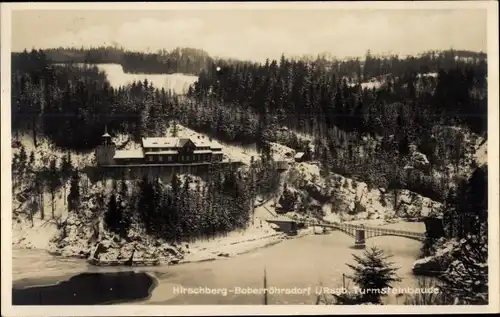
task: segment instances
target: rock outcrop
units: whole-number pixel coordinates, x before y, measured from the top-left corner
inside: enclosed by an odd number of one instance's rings
[[[291,175],[289,181],[290,185],[301,190],[308,196],[314,200],[324,205],[331,205],[333,212],[342,215],[343,220],[370,219],[389,219],[397,217],[409,219],[419,219],[430,216],[439,216],[442,208],[442,204],[408,190],[400,190],[396,193],[390,192],[383,188],[369,188],[365,182],[358,181],[339,175],[333,175],[328,181],[320,176],[319,169],[317,165],[306,163],[298,163],[290,172]]]
[[[415,261],[413,265],[412,270],[416,275],[426,275],[433,276],[441,274],[446,271],[449,265],[453,262],[454,258],[454,253],[459,247],[459,242],[455,240],[447,241],[443,238],[436,242],[433,252],[434,254],[430,256]]]

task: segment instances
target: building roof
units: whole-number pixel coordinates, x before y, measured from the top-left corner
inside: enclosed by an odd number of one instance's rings
[[[143,147],[148,148],[170,147],[176,147],[178,146],[179,138],[173,137],[147,137],[149,138],[144,138],[142,139]]]
[[[304,152],[297,152],[295,156],[294,157],[295,159],[299,159],[303,157],[305,154]]]
[[[221,150],[222,149],[222,145],[215,141],[212,141],[210,147],[212,148],[210,149],[214,149]]]
[[[144,156],[142,149],[133,149],[131,150],[117,150],[113,158],[116,159],[120,159],[139,158],[143,158]]]
[[[177,143],[177,147],[179,148],[184,147],[186,143],[190,141],[190,139],[188,138],[179,138]]]
[[[192,137],[191,140],[195,145],[197,147],[209,147],[210,145],[210,141],[207,139],[203,137],[199,136],[195,137]]]
[[[153,148],[172,147],[179,148],[185,145],[185,144],[189,139],[197,147],[209,147],[213,149],[222,149],[222,146],[217,142],[211,141],[205,137],[201,136],[196,136],[188,138],[168,137],[153,137],[143,138],[142,141],[143,147],[148,148]]]

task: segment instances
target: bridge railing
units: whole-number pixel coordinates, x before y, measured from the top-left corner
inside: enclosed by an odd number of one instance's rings
[[[403,230],[392,229],[376,227],[367,226],[355,224],[350,224],[328,223],[321,223],[318,221],[305,221],[305,224],[310,225],[324,226],[333,227],[342,230],[356,230],[361,229],[370,233],[394,235],[412,237],[421,238],[425,238],[425,233],[407,231]]]

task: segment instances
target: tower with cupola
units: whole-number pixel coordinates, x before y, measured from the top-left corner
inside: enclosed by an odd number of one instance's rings
[[[107,125],[105,131],[101,138],[101,144],[97,147],[96,152],[96,157],[97,165],[103,166],[108,165],[113,165],[114,161],[113,159],[116,151],[116,147],[107,131]]]

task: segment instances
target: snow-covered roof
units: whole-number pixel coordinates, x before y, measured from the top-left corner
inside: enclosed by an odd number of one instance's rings
[[[144,138],[142,139],[143,147],[148,148],[169,147],[177,147],[178,143],[180,139],[175,137],[147,137],[149,138]]]
[[[220,144],[216,141],[212,141],[210,146],[211,146],[212,149],[222,149],[222,145]]]
[[[193,143],[194,143],[196,147],[209,147],[211,146],[211,142],[207,139],[203,137],[199,136],[195,136],[197,137],[192,137],[190,138]]]
[[[303,158],[302,157],[306,154],[303,152],[297,152],[295,156],[293,157],[297,159]]]
[[[117,150],[113,158],[116,159],[138,158],[143,158],[144,156],[142,149],[133,149],[129,150]]]
[[[204,137],[200,136],[196,136],[194,137],[185,138],[171,137],[153,137],[143,138],[142,141],[143,147],[148,148],[176,147],[181,147],[185,144],[188,139],[197,147],[209,147],[215,149],[222,149],[222,146],[218,142],[212,141]]]

